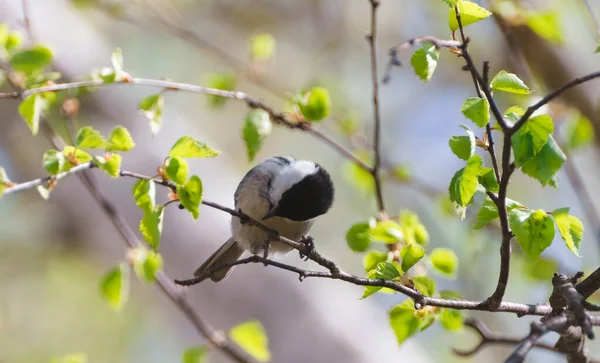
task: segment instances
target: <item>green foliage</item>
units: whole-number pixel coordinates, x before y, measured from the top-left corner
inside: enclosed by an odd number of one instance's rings
[[[55,175],[59,173],[64,170],[65,160],[63,153],[56,150],[49,150],[44,153],[42,161],[43,161],[43,165],[46,171],[51,175]]]
[[[83,353],[76,353],[54,358],[49,362],[52,363],[86,363],[88,362],[87,355]]]
[[[106,146],[106,141],[100,133],[91,127],[82,127],[78,132],[76,138],[76,146],[82,148],[102,148]]]
[[[83,150],[76,148],[72,146],[65,146],[62,152],[63,156],[64,154],[65,163],[61,171],[68,171],[73,167],[77,165],[91,161],[93,159],[91,155]]]
[[[514,208],[509,213],[509,221],[510,227],[515,235],[517,241],[528,258],[532,260],[536,259],[552,242],[555,235],[555,229],[551,218],[542,210],[533,211],[528,209]]]
[[[401,273],[393,262],[379,262],[374,270],[369,271],[366,277],[370,279],[391,280],[400,277]],[[361,299],[364,299],[368,297],[382,289],[382,287],[376,286],[366,286]]]
[[[554,218],[557,227],[563,240],[565,241],[566,245],[576,256],[580,257],[579,252],[580,245],[583,237],[584,228],[582,222],[577,218],[569,214],[570,208],[567,207],[554,210],[551,214]]]
[[[398,344],[402,344],[405,340],[416,333],[421,327],[422,320],[417,317],[415,313],[414,302],[408,298],[402,303],[395,306],[391,309],[389,314],[390,320],[390,324],[396,336]]]
[[[472,2],[464,0],[458,0],[449,2],[449,0],[443,0],[450,4],[456,5],[458,9],[463,27],[467,26],[485,19],[493,14],[486,9]],[[459,27],[458,22],[456,18],[456,12],[453,6],[449,12],[449,27],[452,32],[456,31]]]
[[[31,94],[24,99],[21,103],[18,108],[19,113],[25,121],[29,127],[33,135],[37,135],[39,128],[40,117],[47,107],[47,103],[40,94]]]
[[[204,143],[200,142],[189,136],[184,136],[179,138],[172,147],[168,155],[170,157],[193,158],[211,158],[217,156],[220,152],[216,150],[211,148]]]
[[[229,333],[232,340],[258,361],[263,362],[268,362],[271,358],[271,354],[268,345],[268,338],[262,325],[258,320],[253,320],[238,325],[232,328]]]
[[[11,57],[10,62],[11,67],[16,71],[27,73],[29,73],[40,70],[51,63],[53,58],[53,54],[48,48],[41,46],[37,46],[30,49],[21,51],[16,53]]]
[[[152,249],[156,251],[158,249],[162,232],[162,228],[164,211],[164,205],[154,205],[152,208],[144,209],[144,214],[142,219],[139,225],[139,230],[142,235]]]
[[[472,228],[477,230],[483,227],[493,220],[499,217],[498,210],[496,204],[487,196],[480,210],[477,215],[475,224]],[[506,206],[508,211],[518,207],[523,207],[521,203],[515,201],[508,198],[506,198]]]
[[[134,269],[138,277],[143,281],[147,282],[151,282],[155,281],[156,277],[156,273],[162,269],[163,263],[163,259],[161,255],[157,252],[149,251],[144,247],[140,246],[135,249],[131,252],[131,257],[133,261]]]
[[[489,102],[484,98],[480,98],[477,97],[473,98],[469,98],[465,101],[461,107],[461,111],[465,117],[480,127],[485,127],[489,121],[490,117],[490,107]]]
[[[177,186],[177,194],[181,203],[192,215],[194,219],[197,219],[199,215],[199,206],[202,200],[203,188],[201,179],[197,175],[192,175],[185,184]]]
[[[238,79],[236,75],[232,73],[228,72],[219,72],[215,73],[208,74],[207,87],[225,91],[233,91],[237,88]],[[208,95],[209,105],[213,107],[220,107],[224,106],[229,99],[225,97],[214,95]]]
[[[256,155],[260,149],[265,138],[270,135],[272,128],[272,123],[269,115],[266,111],[259,109],[252,109],[246,114],[244,124],[242,130],[242,136],[246,145],[248,158],[249,161],[253,161]]]
[[[565,142],[564,146],[568,149],[572,150],[589,146],[593,141],[595,137],[593,125],[588,118],[581,114],[577,113],[576,117],[569,118],[566,122],[566,129]]]
[[[481,175],[479,178],[479,183],[484,187],[486,191],[495,192],[499,192],[499,184],[493,169],[491,168],[483,167],[481,170]]]
[[[386,262],[388,259],[388,254],[387,252],[375,251],[369,251],[368,253],[364,255],[363,260],[363,265],[365,272],[368,272],[375,269],[376,268],[378,263],[382,262]]]
[[[355,187],[359,190],[369,194],[373,192],[375,188],[374,180],[372,174],[355,163],[347,160],[344,164],[344,175],[349,182]],[[362,161],[370,163],[372,158],[368,156],[363,153],[359,153],[358,155]]]
[[[353,251],[358,252],[364,252],[370,247],[371,243],[371,237],[369,233],[370,227],[368,223],[364,222],[353,224],[346,234],[346,240],[348,245]]]
[[[509,93],[525,95],[531,93],[531,91],[524,82],[520,79],[514,74],[501,70],[491,81],[490,87],[494,90],[507,92]]]
[[[410,244],[417,243],[421,245],[425,245],[429,240],[429,235],[424,225],[420,223],[418,215],[410,211],[406,210],[402,210],[400,213],[399,219],[402,233],[404,237],[404,242]]]
[[[263,34],[258,34],[251,37],[249,43],[249,53],[251,58],[262,61],[271,59],[275,52],[275,39],[270,34],[266,33],[261,33]]]
[[[436,284],[435,280],[429,277],[425,276],[416,276],[411,278],[414,284],[416,289],[426,296],[430,296],[431,297],[435,294],[436,290]]]
[[[416,75],[422,80],[426,83],[429,82],[436,68],[439,57],[439,50],[427,43],[427,45],[424,44],[422,48],[419,49],[414,52],[411,58],[411,64],[413,68]]]
[[[156,135],[160,130],[162,126],[163,118],[164,98],[162,94],[158,93],[146,97],[142,99],[139,103],[139,109],[140,113],[144,115],[148,119],[152,135]]]
[[[137,181],[134,185],[132,193],[137,206],[141,209],[145,211],[152,210],[155,204],[155,183],[151,180],[143,179]]]
[[[476,147],[476,141],[475,136],[471,129],[463,125],[461,125],[466,131],[468,136],[455,136],[451,137],[449,141],[449,145],[452,151],[455,155],[461,159],[465,160],[469,160],[475,153]]]
[[[122,52],[120,48],[116,48],[111,56],[111,60],[112,68],[103,68],[97,76],[105,83],[109,84],[115,82],[122,81],[123,77],[123,56]]]
[[[564,39],[563,36],[563,30],[561,26],[559,11],[553,10],[548,11],[538,12],[531,12],[525,13],[526,17],[526,25],[528,26],[540,36],[556,44],[562,44]]]
[[[458,258],[455,253],[451,250],[446,248],[436,248],[430,253],[429,258],[432,265],[435,270],[445,275],[450,276],[455,276],[458,269],[459,262]]]
[[[135,143],[132,138],[129,132],[126,128],[121,126],[116,126],[111,132],[108,139],[106,149],[108,151],[121,151],[126,152],[130,150],[135,147]]]
[[[402,232],[401,227],[398,223],[392,220],[384,220],[382,221],[373,221],[370,225],[369,233],[371,240],[375,242],[379,242],[389,244],[395,243],[405,238]]]
[[[297,104],[300,110],[306,119],[310,121],[319,121],[328,116],[331,108],[331,100],[327,89],[320,87],[314,87],[301,98],[299,99]]]
[[[112,177],[119,177],[120,173],[120,168],[122,160],[121,156],[115,153],[109,154],[111,153],[107,153],[103,156],[96,156],[94,159],[96,165],[102,170]]]
[[[515,166],[520,167],[540,152],[542,148],[546,145],[551,134],[554,130],[554,124],[552,118],[547,115],[541,115],[530,118],[525,123],[512,137],[513,148],[515,155]]]
[[[189,170],[189,166],[186,160],[182,158],[178,157],[170,157],[165,160],[164,169],[167,177],[171,180],[177,184],[185,184],[187,179]]]
[[[2,194],[6,188],[10,187],[12,184],[12,183],[9,179],[4,168],[2,167],[0,167],[0,196],[2,196]]]
[[[439,315],[439,319],[441,324],[444,329],[451,331],[458,331],[462,329],[464,324],[463,323],[463,319],[461,311],[459,310],[444,308]]]
[[[548,283],[552,278],[555,272],[559,271],[559,267],[556,261],[548,258],[544,258],[543,256],[539,256],[535,261],[523,261],[523,272],[525,276],[534,281],[544,283]]]
[[[424,257],[425,253],[425,249],[421,245],[417,244],[411,244],[404,246],[400,252],[400,256],[402,260],[401,267],[402,271],[406,272]]]
[[[481,174],[481,169],[483,162],[482,158],[479,155],[475,154],[468,159],[467,166],[456,172],[451,181],[449,189],[450,200],[459,206],[464,207],[470,203],[477,190],[479,183],[478,178]]]
[[[182,358],[182,363],[207,363],[207,357],[206,357],[208,352],[206,347],[193,347],[195,348],[190,348],[184,351]]]
[[[128,267],[125,263],[121,263],[119,266],[109,271],[101,280],[101,293],[103,297],[107,302],[110,308],[116,311],[121,311],[125,306],[127,302],[129,294],[129,272]]]
[[[557,184],[556,174],[560,169],[566,160],[567,158],[552,136],[550,136],[546,144],[535,157],[523,165],[522,170],[525,174],[539,181],[544,186],[549,185],[556,188]]]

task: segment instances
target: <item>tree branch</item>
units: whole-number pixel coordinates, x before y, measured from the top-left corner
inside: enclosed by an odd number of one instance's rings
[[[550,331],[554,331],[561,330],[568,326],[568,318],[564,315],[552,316],[541,323],[531,323],[531,330],[528,336],[523,339],[517,348],[508,358],[505,363],[522,363],[528,353],[537,343],[540,338]]]

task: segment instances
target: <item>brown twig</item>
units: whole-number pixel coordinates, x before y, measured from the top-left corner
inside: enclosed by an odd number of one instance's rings
[[[551,331],[559,331],[567,327],[569,323],[565,314],[555,316],[551,316],[541,323],[531,323],[531,330],[528,336],[523,339],[517,348],[508,358],[505,363],[522,363],[528,353],[537,343],[540,338]]]

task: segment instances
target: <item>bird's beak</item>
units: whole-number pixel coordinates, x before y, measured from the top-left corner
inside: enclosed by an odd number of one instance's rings
[[[276,206],[272,208],[262,217],[262,220],[265,220],[270,218],[276,215],[277,211],[277,207]]]

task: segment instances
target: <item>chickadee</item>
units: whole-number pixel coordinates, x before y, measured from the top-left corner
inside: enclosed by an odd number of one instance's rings
[[[313,224],[316,217],[326,213],[331,206],[334,198],[334,186],[327,171],[313,161],[299,160],[289,157],[276,156],[265,160],[251,169],[240,182],[234,195],[235,210],[239,210],[285,237],[298,242],[306,235]],[[249,223],[243,223],[238,217],[232,217],[231,225],[232,237],[206,260],[193,274],[200,277],[210,267],[236,262],[245,250],[255,254],[263,251],[270,238],[269,233]],[[269,254],[285,254],[293,249],[277,240],[269,244]],[[230,273],[232,268],[214,271],[210,277],[215,282],[225,279]]]

